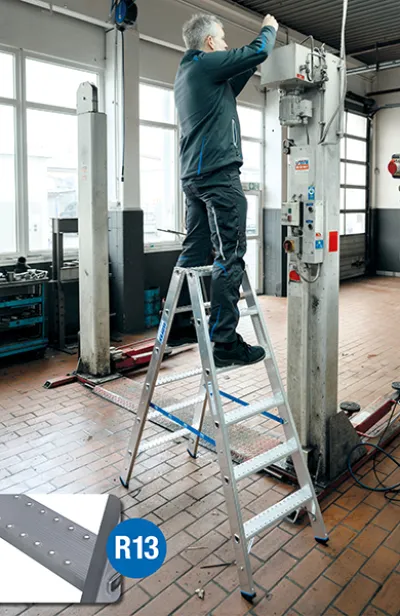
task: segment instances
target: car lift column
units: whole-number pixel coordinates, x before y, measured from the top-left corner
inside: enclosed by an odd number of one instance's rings
[[[110,375],[110,347],[109,278],[107,174],[107,127],[106,114],[98,112],[98,94],[96,86],[87,82],[79,86],[77,103],[78,125],[78,158],[79,192],[78,210],[79,226],[79,271],[80,305],[80,372],[100,377]]]
[[[282,204],[282,224],[287,230],[286,250],[289,256],[288,295],[287,391],[290,405],[304,450],[307,454],[310,471],[323,483],[328,482],[345,469],[348,452],[359,439],[347,416],[338,412],[337,396],[338,374],[339,231],[340,193],[340,113],[338,109],[340,101],[340,60],[322,50],[309,49],[300,45],[292,44],[275,50],[263,67],[262,83],[269,88],[280,90],[280,120],[282,125],[288,128],[288,138],[284,144],[284,150],[288,157],[288,180],[287,201]]]

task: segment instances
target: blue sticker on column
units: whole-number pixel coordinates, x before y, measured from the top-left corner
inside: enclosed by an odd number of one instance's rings
[[[160,343],[161,344],[163,343],[167,326],[167,324],[165,321],[161,320],[159,327],[158,333],[157,335],[157,339]]]
[[[310,201],[314,201],[315,199],[315,187],[313,186],[309,186],[308,189],[308,200]]]
[[[324,241],[322,240],[316,240],[315,244],[315,248],[318,249],[323,249],[324,243]]]
[[[161,530],[153,523],[145,519],[133,518],[135,519],[129,519],[119,524],[110,534],[107,543],[107,555],[111,565],[116,571],[125,577],[132,578],[142,578],[150,576],[156,572],[164,563],[167,551],[167,546],[165,538]]]

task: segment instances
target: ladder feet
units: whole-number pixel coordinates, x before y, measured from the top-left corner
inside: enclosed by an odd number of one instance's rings
[[[120,477],[120,481],[123,487],[127,489],[129,486],[129,482],[127,481],[126,483],[123,479],[121,475]]]
[[[323,544],[327,544],[329,540],[329,538],[328,536],[323,538],[321,537],[315,537],[315,539],[318,543]]]
[[[189,450],[191,449],[187,449],[187,451],[191,458],[196,459],[197,459],[197,454],[195,455],[193,455],[191,451]]]
[[[256,594],[256,592],[250,593],[244,592],[246,591],[241,591],[241,595],[242,595],[244,599],[251,603],[252,603],[254,598],[255,598]]]

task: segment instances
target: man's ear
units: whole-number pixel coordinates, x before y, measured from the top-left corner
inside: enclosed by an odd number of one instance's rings
[[[208,35],[205,42],[206,42],[206,46],[208,46],[213,52],[215,48],[215,44],[212,36],[210,35]]]

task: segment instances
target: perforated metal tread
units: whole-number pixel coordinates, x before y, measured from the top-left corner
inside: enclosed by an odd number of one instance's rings
[[[95,534],[48,507],[25,495],[0,495],[0,537],[43,566],[86,594],[90,586],[89,594],[95,599],[101,589],[99,587],[104,582],[109,601],[115,600],[119,597],[112,598],[115,587],[115,572],[110,567],[105,553],[98,555],[98,540],[103,533]],[[113,518],[113,526],[118,522],[119,511],[115,507],[114,499],[109,497],[103,520]],[[107,571],[107,580],[102,579]],[[100,573],[92,570],[101,568]],[[94,564],[94,560],[102,561]],[[110,512],[110,498],[112,507]],[[94,559],[96,552],[98,557]]]

